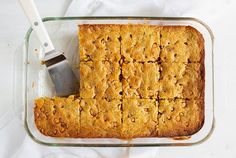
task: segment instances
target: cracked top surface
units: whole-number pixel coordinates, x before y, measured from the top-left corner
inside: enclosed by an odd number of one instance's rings
[[[204,40],[202,36],[195,28],[188,26],[163,26],[161,30],[161,40],[160,44],[162,48],[160,58],[162,62],[202,62],[203,59],[204,61]]]
[[[152,98],[157,98],[159,89],[159,81],[158,83],[160,76],[159,67],[157,63],[124,63],[122,66],[122,72],[123,80],[122,78],[123,92],[123,98],[141,98],[145,99]]]
[[[156,126],[158,123],[158,102],[154,99],[124,99],[123,102],[123,115],[122,134],[121,138],[128,138],[152,136],[157,136],[156,131]]]
[[[39,98],[35,100],[34,117],[35,115],[35,123],[40,132],[44,134],[45,135],[56,137],[77,137],[79,133],[80,128],[80,124],[79,99],[75,99],[74,96],[71,96],[67,98],[61,98],[57,97],[53,98]]]
[[[79,50],[80,56],[80,60],[85,61],[91,60],[95,61],[95,60],[99,61],[104,60],[115,61],[119,61],[121,56],[120,53],[120,26],[118,25],[82,25],[80,26],[79,27],[79,46],[80,52]]]
[[[114,100],[108,101],[104,99],[82,99],[81,102],[81,129],[80,133],[81,137],[120,137],[121,129],[121,101],[119,100]]]
[[[157,128],[158,134],[158,136],[162,137],[168,135],[172,135],[183,136],[196,133],[201,127],[203,124],[203,110],[201,101],[197,100],[196,100],[195,100],[173,99],[175,100],[160,100],[159,105],[159,123]]]
[[[182,98],[190,99],[197,98],[199,99],[204,96],[204,68],[202,64],[198,63],[187,63],[189,64],[181,63],[162,63],[160,67],[161,67],[161,78],[159,82],[160,83],[160,87],[159,98],[161,99]]]
[[[85,62],[81,61],[80,64],[80,97],[83,98],[103,98],[112,99],[116,98],[117,99],[121,98],[122,86],[119,78],[121,73],[120,67],[118,63],[114,63],[107,61],[89,61]]]
[[[121,42],[121,54],[124,58],[125,63],[126,62],[139,61],[137,62],[153,61],[157,61],[160,54],[160,27],[147,25],[122,25],[121,28],[121,32],[120,34],[122,39]]]

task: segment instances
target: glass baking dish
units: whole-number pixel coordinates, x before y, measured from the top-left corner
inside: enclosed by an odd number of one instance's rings
[[[59,51],[64,52],[70,63],[73,69],[75,67],[78,56],[77,49],[78,47],[77,32],[79,24],[137,24],[166,25],[188,25],[195,28],[201,32],[205,40],[205,118],[205,122],[201,130],[187,139],[159,138],[154,137],[148,138],[140,138],[129,140],[124,140],[113,138],[55,138],[42,135],[37,129],[34,122],[34,99],[43,96],[54,96],[55,94],[53,86],[44,65],[39,62],[42,58],[42,49],[34,31],[30,28],[27,33],[25,39],[23,54],[17,54],[17,58],[21,63],[17,64],[16,72],[17,83],[21,82],[23,85],[16,84],[17,90],[16,97],[20,101],[16,103],[21,103],[25,106],[24,121],[25,128],[28,134],[35,142],[46,145],[53,146],[76,146],[113,147],[140,146],[140,147],[149,146],[184,146],[196,144],[203,142],[209,137],[213,130],[214,124],[214,76],[213,53],[213,35],[209,27],[199,20],[193,18],[151,17],[49,17],[43,19],[44,23],[55,46]]]

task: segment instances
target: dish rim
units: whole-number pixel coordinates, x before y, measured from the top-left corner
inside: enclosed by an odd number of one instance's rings
[[[44,22],[51,21],[56,21],[77,20],[159,20],[172,21],[170,20],[185,21],[193,21],[198,23],[204,27],[205,27],[209,34],[211,38],[212,47],[211,49],[212,59],[211,58],[212,66],[212,99],[212,103],[213,103],[212,107],[213,111],[212,112],[213,116],[212,125],[210,130],[208,134],[202,139],[193,143],[164,143],[166,144],[159,143],[131,144],[121,144],[123,143],[115,144],[108,144],[110,143],[104,144],[94,143],[87,144],[81,143],[77,144],[71,143],[50,143],[42,141],[35,137],[30,131],[27,120],[27,104],[28,106],[27,99],[27,64],[24,64],[24,68],[23,68],[25,71],[23,75],[25,77],[24,82],[25,84],[23,88],[24,88],[24,102],[25,106],[24,113],[24,126],[27,133],[35,142],[40,144],[42,145],[60,147],[155,147],[176,146],[190,146],[200,144],[206,141],[212,134],[214,130],[215,126],[214,104],[215,103],[214,92],[214,40],[214,36],[212,31],[208,25],[202,21],[196,18],[190,17],[157,17],[135,16],[98,16],[94,17],[88,16],[74,16],[72,17],[48,17],[42,18],[43,23]],[[28,53],[29,39],[33,29],[30,27],[27,32],[25,38],[23,52],[24,50],[24,55],[27,55],[24,57],[28,62]]]

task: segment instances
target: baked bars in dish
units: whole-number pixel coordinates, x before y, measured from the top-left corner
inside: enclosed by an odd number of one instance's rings
[[[198,132],[203,125],[204,121],[204,102],[205,80],[204,55],[204,40],[202,36],[195,28],[188,26],[160,26],[144,24],[130,25],[96,24],[79,25],[79,49],[80,59],[78,69],[80,73],[80,93],[77,97],[71,96],[68,98],[47,98],[43,97],[35,100],[35,122],[37,127],[44,135],[56,137],[104,138],[117,138],[128,139],[140,137],[166,137],[187,136]]]

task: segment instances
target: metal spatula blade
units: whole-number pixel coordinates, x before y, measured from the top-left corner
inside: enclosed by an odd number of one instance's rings
[[[67,96],[73,94],[77,94],[79,91],[79,85],[78,80],[72,70],[67,61],[65,56],[61,53],[55,50],[50,38],[42,21],[33,0],[19,0],[30,22],[33,29],[37,35],[44,49],[44,61],[50,76],[55,86],[56,94],[58,96]]]
[[[54,83],[57,96],[67,96],[71,94],[75,94],[79,92],[78,90],[79,84],[79,83],[74,73],[68,63],[64,55],[59,55],[61,56],[58,56],[45,62],[46,67],[53,82]]]

